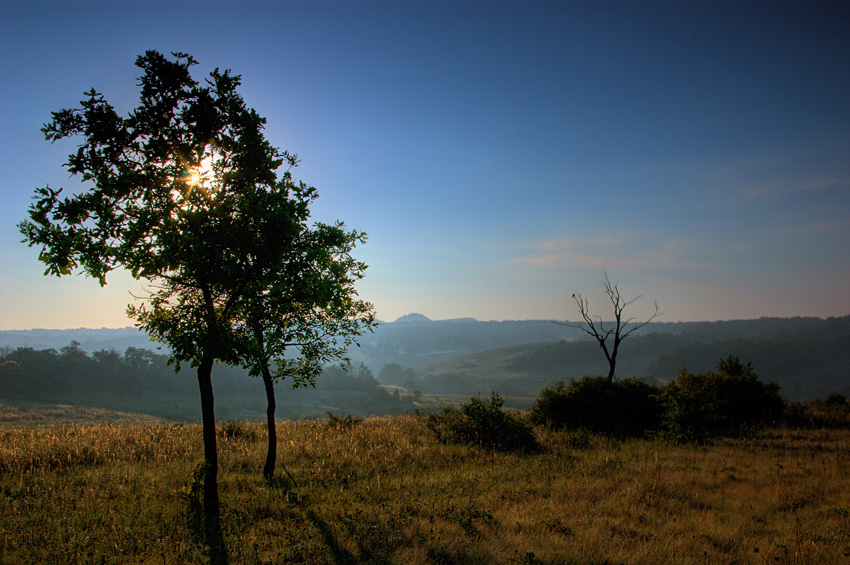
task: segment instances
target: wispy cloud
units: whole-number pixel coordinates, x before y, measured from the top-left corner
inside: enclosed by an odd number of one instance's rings
[[[542,255],[523,258],[524,263],[540,267],[591,267],[600,269],[607,268],[622,271],[654,271],[688,269],[698,269],[703,267],[697,264],[681,262],[668,262],[646,259],[593,256],[566,253],[564,254]]]
[[[739,177],[742,175],[750,174],[754,171],[760,171],[766,168],[774,167],[788,160],[788,155],[774,155],[771,156],[748,158],[741,159],[723,164],[714,169],[714,175],[721,178],[734,177]]]
[[[574,249],[578,249],[591,247],[595,248],[602,247],[613,247],[632,242],[641,235],[636,232],[628,232],[614,235],[608,234],[603,236],[589,237],[565,237],[555,238],[539,243],[534,244],[535,248],[553,252],[561,252]]]
[[[817,234],[842,231],[850,229],[850,219],[832,222],[826,222],[804,225],[788,227],[773,231],[775,234],[780,235]]]
[[[780,196],[784,196],[797,193],[808,192],[831,189],[850,188],[850,177],[823,177],[794,182],[779,182],[756,185],[745,188],[742,193],[747,201],[752,201],[767,197]]]
[[[840,189],[850,189],[850,176],[846,175],[846,170],[824,169],[819,157],[808,151],[793,151],[778,154],[739,159],[721,163],[707,164],[703,171],[714,197],[719,191],[725,192],[739,204],[749,205],[767,199],[773,199],[806,192]]]
[[[687,260],[695,244],[687,241],[665,241],[659,244],[645,243],[638,246],[637,241],[649,241],[645,235],[632,232],[599,237],[582,238],[578,237],[558,238],[532,244],[528,252],[518,259],[523,264],[542,268],[587,267],[599,269],[607,268],[625,271],[662,271],[703,268],[703,265]]]
[[[788,193],[826,189],[835,188],[850,188],[850,177],[824,177],[794,184],[786,187],[783,192]]]

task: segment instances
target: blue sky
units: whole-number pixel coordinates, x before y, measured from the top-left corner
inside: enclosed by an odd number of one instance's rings
[[[218,66],[242,75],[245,101],[268,119],[267,138],[302,158],[295,176],[320,190],[312,215],[319,221],[341,220],[370,236],[356,255],[371,266],[359,289],[384,321],[415,311],[436,319],[578,319],[571,293],[587,294],[592,310],[607,314],[600,282],[605,268],[627,297],[643,296],[631,310],[641,317],[658,301],[665,321],[850,314],[850,11],[845,2],[694,2],[330,1],[150,2],[0,0],[0,329],[126,326],[125,306],[143,285],[117,272],[104,289],[86,277],[44,278],[37,251],[20,244],[16,224],[24,219],[35,187],[81,188],[61,167],[75,143],[48,144],[38,130],[54,110],[74,106],[92,86],[124,113],[138,101],[136,57],[148,49],[189,52],[198,60],[197,77]]]

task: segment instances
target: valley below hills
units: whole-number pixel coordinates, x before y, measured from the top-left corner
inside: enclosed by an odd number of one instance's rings
[[[349,351],[352,363],[347,373],[334,366],[317,379],[317,388],[292,390],[287,380],[277,383],[280,419],[321,418],[329,412],[359,416],[399,413],[443,403],[455,404],[495,391],[506,399],[506,408],[528,408],[544,387],[586,375],[607,374],[608,365],[597,343],[578,328],[556,324],[547,320],[503,321],[449,320],[433,321],[421,315],[407,315],[394,322],[380,324],[375,331],[360,338],[361,347]],[[763,382],[777,381],[786,400],[808,401],[838,393],[850,396],[850,316],[835,318],[768,318],[712,322],[652,322],[621,344],[617,367],[618,378],[637,377],[662,383],[675,379],[683,367],[693,374],[713,370],[719,359],[735,354],[745,363],[750,361]],[[177,374],[166,363],[168,353],[136,328],[0,331],[0,349],[5,359],[33,358],[28,352],[46,351],[47,362],[30,376],[0,375],[0,398],[29,402],[77,405],[143,413],[170,420],[196,421],[199,417],[196,379],[188,366]],[[265,417],[265,401],[261,382],[237,367],[216,366],[213,373],[218,418],[258,420]],[[150,366],[143,373],[122,371],[120,365],[130,354],[148,356]],[[106,370],[95,361],[113,359],[116,375],[102,374],[93,380],[89,372]],[[72,367],[63,356],[73,353],[90,364]]]

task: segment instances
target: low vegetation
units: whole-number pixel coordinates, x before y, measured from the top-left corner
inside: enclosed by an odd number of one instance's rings
[[[565,384],[561,382],[543,390],[532,408],[531,414],[534,422],[557,428],[582,428],[595,432],[611,434],[619,437],[643,435],[649,431],[658,430],[661,421],[662,407],[659,397],[661,389],[656,385],[636,379],[624,379],[611,382],[604,376],[588,376]]]
[[[532,453],[538,451],[540,446],[530,426],[513,414],[506,412],[502,409],[504,402],[500,395],[494,392],[488,402],[476,397],[457,408],[453,406],[442,406],[439,411],[421,414],[428,428],[435,433],[438,440],[444,443],[463,443],[491,450]]]
[[[232,563],[720,563],[846,563],[850,552],[850,472],[850,429],[765,429],[747,436],[714,440],[710,445],[641,438],[625,439],[568,428],[533,427],[540,449],[536,454],[499,451],[465,444],[439,442],[420,416],[354,419],[339,418],[279,423],[280,458],[298,486],[284,474],[268,482],[261,477],[267,429],[263,423],[229,422],[219,428],[222,519],[226,549]],[[131,426],[109,424],[0,429],[0,563],[126,562],[197,563],[208,559],[193,514],[193,472],[204,451],[195,425],[154,423]],[[845,406],[846,399],[832,398],[817,410]]]
[[[676,439],[702,441],[720,435],[735,435],[754,427],[774,424],[782,419],[786,405],[779,393],[779,386],[775,383],[761,383],[751,363],[743,365],[737,357],[729,356],[718,363],[716,372],[692,374],[683,369],[676,380],[664,387],[660,397],[664,404],[664,431]]]
[[[600,376],[589,376],[544,389],[532,408],[532,417],[535,422],[557,428],[578,428],[625,437],[661,435],[669,439],[702,442],[718,436],[734,436],[765,425],[773,425],[782,420],[786,406],[775,383],[761,383],[751,363],[744,364],[734,355],[718,361],[716,372],[693,374],[684,369],[680,371],[678,378],[662,386],[636,379],[611,380]]]

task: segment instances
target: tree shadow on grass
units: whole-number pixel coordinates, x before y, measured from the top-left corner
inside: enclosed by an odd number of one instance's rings
[[[270,477],[265,480],[269,486],[280,491],[290,504],[295,504],[304,507],[304,516],[312,522],[322,536],[324,542],[331,552],[335,563],[339,565],[356,565],[359,561],[352,553],[340,545],[332,528],[319,516],[312,509],[306,508],[306,501],[290,488],[298,486],[294,478],[287,472],[288,479],[277,476]]]
[[[206,488],[206,480],[211,469],[205,459],[197,464],[193,472],[193,479],[190,485],[183,493],[183,497],[188,506],[187,517],[188,521],[187,526],[190,533],[196,540],[201,541],[207,546],[211,565],[225,565],[229,563],[229,559],[221,523],[221,511],[217,488],[211,491]]]
[[[212,565],[227,565],[229,561],[227,549],[221,524],[220,508],[202,508],[199,512],[190,506],[188,530],[195,539],[204,543],[207,547],[209,559]]]
[[[306,509],[305,514],[317,528],[321,534],[325,543],[328,547],[333,555],[335,562],[339,565],[353,565],[359,562],[352,553],[346,549],[340,546],[331,527],[312,510]]]
[[[204,526],[209,552],[210,563],[213,565],[228,565],[229,559],[224,537],[221,526],[220,513],[219,508],[216,508],[214,512],[205,516],[205,522]]]

